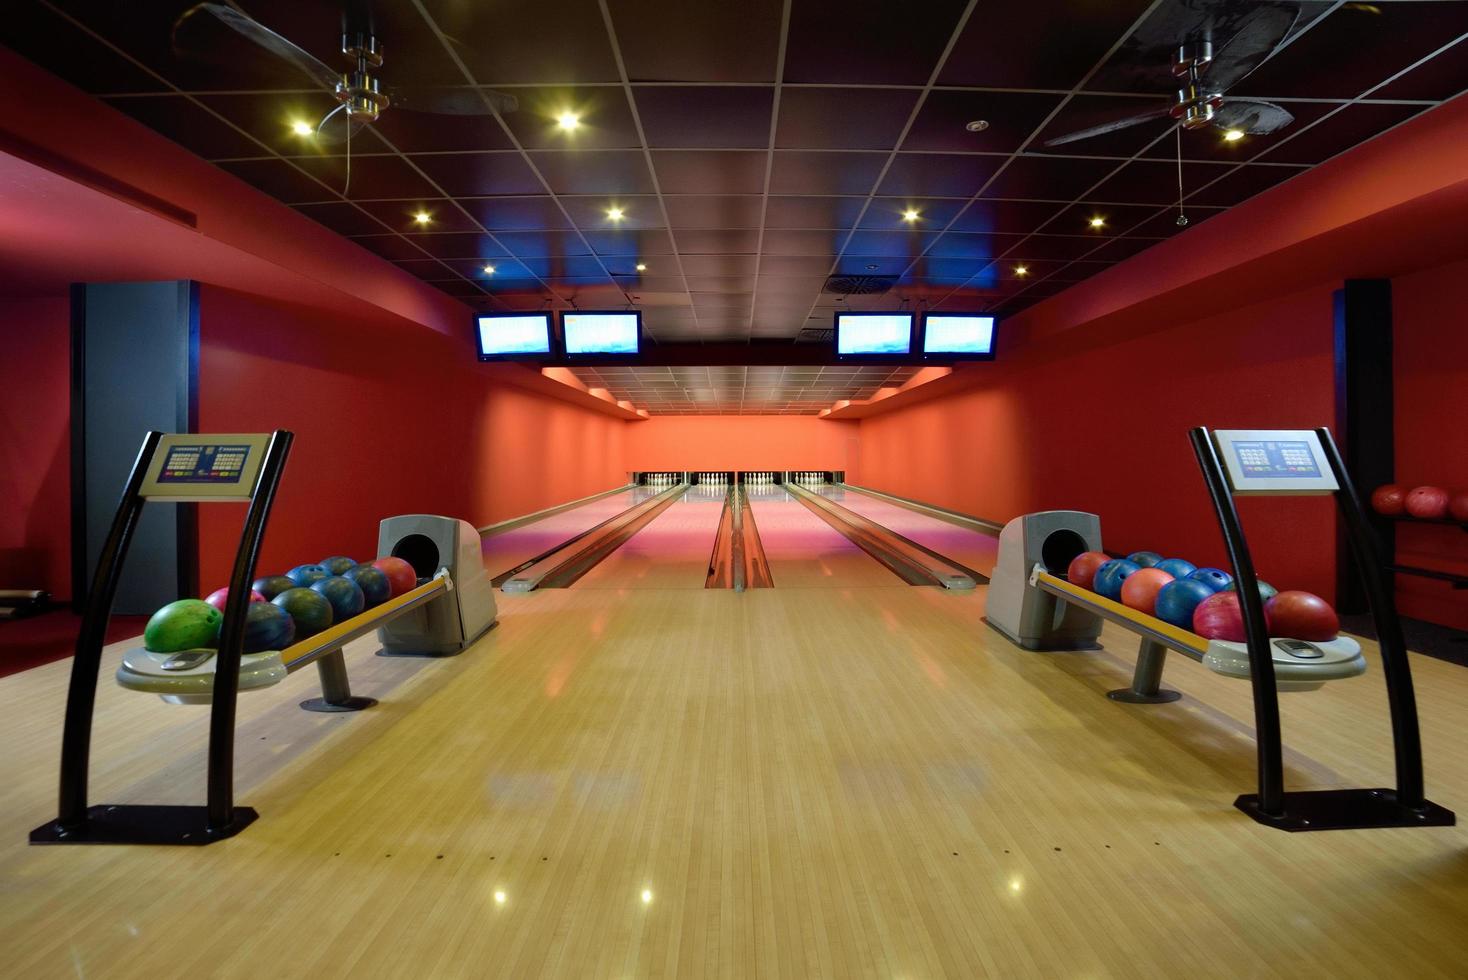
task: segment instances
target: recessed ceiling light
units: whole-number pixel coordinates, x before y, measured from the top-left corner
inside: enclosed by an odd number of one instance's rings
[[[576,113],[570,110],[561,112],[556,119],[559,128],[568,132],[573,131],[579,127],[580,123],[580,116]]]
[[[483,268],[483,272],[486,274],[493,275],[496,271],[495,265],[490,264],[486,264]]]
[[[292,132],[298,136],[310,136],[315,132],[311,124],[301,120],[293,120],[290,125]]]
[[[635,270],[639,272],[647,271],[647,264],[638,262],[635,267]]]
[[[431,220],[432,215],[425,211],[418,211],[413,216],[414,221],[419,224],[428,224]]]
[[[1100,216],[1094,216],[1089,219],[1089,224],[1091,228],[1096,229],[1103,227],[1105,223],[1105,219]]]
[[[980,119],[971,121],[966,124],[965,129],[970,132],[976,133],[986,130],[990,125],[988,121]]]
[[[606,213],[608,218],[613,221],[621,221],[624,217],[624,208],[613,206],[608,209]]]
[[[1245,134],[1242,130],[1234,129],[1224,131],[1223,138],[1226,142],[1236,142],[1244,138]]]
[[[1016,265],[1013,270],[1016,276],[1020,276],[1022,277],[1027,275],[1029,270],[1025,265]]]
[[[920,216],[919,212],[917,210],[909,208],[902,213],[902,220],[908,222],[914,222],[918,220]]]

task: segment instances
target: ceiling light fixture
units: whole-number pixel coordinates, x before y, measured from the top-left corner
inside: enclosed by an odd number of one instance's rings
[[[1091,228],[1096,229],[1103,227],[1105,223],[1105,219],[1100,216],[1094,216],[1089,219],[1089,224]]]
[[[1236,142],[1243,139],[1245,134],[1242,130],[1236,129],[1229,129],[1224,132],[1223,139],[1227,142]]]
[[[426,225],[432,220],[432,215],[425,211],[418,211],[413,216],[413,220],[420,225]]]
[[[290,123],[291,130],[295,135],[305,137],[310,136],[315,132],[311,124],[301,120],[295,120]]]
[[[623,219],[625,215],[624,208],[613,206],[608,209],[606,213],[608,218],[613,221],[619,221]]]
[[[917,210],[909,208],[902,213],[902,220],[906,222],[914,222],[918,220],[920,216],[919,212]]]
[[[568,110],[560,113],[556,119],[558,127],[564,131],[569,132],[576,130],[580,124],[580,118],[577,113]]]
[[[635,267],[635,270],[639,272],[643,272],[647,270],[647,264],[638,262]]]
[[[484,273],[489,275],[493,275],[496,271],[495,265],[490,264],[486,264],[483,268]]]
[[[988,129],[990,124],[987,120],[980,119],[968,122],[965,127],[968,132],[977,133]]]
[[[1015,275],[1022,277],[1027,275],[1029,271],[1027,267],[1023,265],[1016,265],[1013,270]]]

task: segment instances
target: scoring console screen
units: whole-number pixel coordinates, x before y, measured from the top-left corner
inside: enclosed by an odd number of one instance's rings
[[[230,484],[239,482],[252,449],[250,445],[176,444],[170,447],[156,481],[161,484],[196,484],[223,483]]]
[[[1242,441],[1232,442],[1241,476],[1254,479],[1292,479],[1321,477],[1322,473],[1310,442],[1302,440],[1268,440]]]

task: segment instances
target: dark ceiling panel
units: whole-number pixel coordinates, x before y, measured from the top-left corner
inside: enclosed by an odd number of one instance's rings
[[[465,205],[483,226],[490,231],[536,231],[571,227],[553,198],[546,196],[533,197],[484,198],[466,201]]]
[[[899,153],[893,161],[879,188],[880,195],[895,197],[945,197],[968,198],[977,193],[1004,162],[1005,157],[972,155]]]
[[[921,3],[845,2],[838,0],[803,0],[792,5],[784,80],[796,83],[818,83],[922,85],[928,81],[942,52],[955,31],[966,4],[965,0],[925,0]]]
[[[769,188],[771,193],[825,195],[864,194],[870,191],[887,158],[883,153],[859,153],[780,151],[775,153]]]
[[[269,152],[237,129],[184,96],[147,96],[111,99],[109,104],[154,130],[206,158],[247,157],[260,156]],[[279,126],[282,133],[288,132],[286,123]],[[277,149],[287,148],[283,143]]]
[[[502,238],[497,245],[495,239],[483,233],[435,233],[411,235],[406,236],[409,241],[426,253],[438,258],[491,260],[510,257]]]
[[[558,194],[592,194],[625,195],[648,194],[654,191],[653,180],[643,152],[639,150],[616,150],[591,153],[539,152],[530,154],[531,160],[549,185],[551,192]]]
[[[863,209],[866,197],[784,196],[770,196],[764,223],[767,229],[839,229],[852,227]]]
[[[294,163],[329,187],[332,191],[317,190],[313,199],[318,200],[334,197],[345,192],[347,197],[358,200],[383,199],[418,199],[439,197],[442,191],[423,176],[404,158],[397,156],[360,156],[348,160],[344,157],[297,158]]]
[[[984,196],[994,198],[1056,200],[1070,201],[1076,198],[1118,166],[1117,161],[1081,159],[1058,159],[1034,156],[1014,157],[1005,169],[1001,170],[985,190]]]
[[[0,44],[22,51],[36,64],[67,79],[90,94],[167,91],[166,85],[63,17],[37,3],[7,3],[4,17],[0,17]],[[34,41],[45,38],[47,43],[39,45]]]
[[[655,151],[651,153],[661,191],[666,194],[723,194],[762,193],[764,189],[767,156],[765,152],[739,151]]]
[[[456,41],[455,49],[479,83],[487,85],[529,84],[535,85],[618,81],[618,76],[611,45],[604,28],[596,0],[496,0],[495,4],[458,0],[423,0],[424,5],[441,32]]]
[[[769,144],[774,89],[758,87],[721,87],[644,86],[633,88],[648,147],[706,148],[715,149],[744,148],[766,148]]]
[[[1147,8],[1151,0],[1110,0],[1082,3],[1065,0],[1004,0],[983,3],[962,33],[940,77],[941,85],[1068,89],[1079,82],[1087,70],[1106,53],[1107,49]]]
[[[1085,195],[1089,200],[1125,203],[1137,202],[1162,204],[1173,203],[1178,200],[1178,167],[1176,161],[1138,160],[1124,165],[1116,174],[1108,178],[1092,191]],[[1191,163],[1184,161],[1182,168],[1182,179],[1184,194],[1218,177],[1225,168],[1213,164]]]
[[[1292,138],[1273,145],[1259,154],[1257,158],[1270,162],[1316,164],[1364,142],[1381,132],[1409,119],[1423,111],[1426,107],[1418,105],[1382,104],[1356,104],[1345,107],[1307,128],[1296,131]]]
[[[340,234],[345,236],[372,234],[401,230],[395,225],[391,228],[385,228],[382,222],[376,220],[357,206],[346,203],[329,203],[297,206],[295,210]]]
[[[706,254],[734,253],[755,255],[760,237],[756,230],[677,230],[674,234],[678,252],[686,258],[691,255]]]
[[[680,81],[713,80],[729,82],[774,81],[783,0],[741,0],[737,3],[696,3],[685,0],[610,0],[609,9],[631,81]],[[669,36],[680,38],[680,43],[666,43]]]
[[[1048,94],[952,91],[934,91],[926,98],[902,149],[953,152],[1009,153],[1018,150],[1045,118],[1060,104],[1061,96]],[[986,122],[988,127],[979,132],[968,131],[968,123],[977,121]]]
[[[1371,97],[1386,99],[1411,99],[1443,101],[1454,97],[1468,89],[1468,36],[1458,40],[1449,50],[1373,92]]]
[[[950,226],[950,231],[984,233],[988,232],[1023,233],[1038,227],[1061,210],[1062,205],[1044,201],[1014,201],[981,199],[970,203]]]
[[[1303,172],[1298,169],[1283,167],[1271,167],[1255,165],[1235,168],[1214,176],[1209,182],[1189,191],[1187,202],[1215,206],[1231,206],[1273,187]]]
[[[665,256],[674,254],[672,239],[665,230],[590,230],[582,229],[582,233],[592,251],[597,255],[636,256]]]
[[[222,163],[218,166],[262,191],[282,201],[293,204],[317,201],[335,200],[338,195],[332,190],[324,187],[308,173],[303,171],[297,164],[278,159],[259,159]]]
[[[449,195],[464,197],[540,194],[544,192],[544,186],[519,153],[447,153],[415,156],[411,158],[416,166]]]
[[[670,196],[665,199],[670,226],[675,229],[758,229],[761,225],[764,199],[756,195],[711,197],[693,196]]]
[[[782,95],[775,146],[789,149],[819,148],[824,149],[874,149],[889,150],[897,142],[920,93],[914,90],[833,88],[787,88]]]

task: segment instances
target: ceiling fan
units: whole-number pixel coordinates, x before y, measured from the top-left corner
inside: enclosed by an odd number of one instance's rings
[[[316,123],[315,134],[324,143],[348,139],[364,125],[375,122],[390,106],[398,110],[453,115],[484,116],[513,112],[519,107],[515,96],[472,87],[419,89],[382,85],[374,72],[384,64],[384,49],[375,32],[370,1],[349,0],[342,13],[341,52],[349,62],[349,70],[337,72],[304,49],[248,15],[231,0],[227,3],[203,2],[188,8],[174,23],[172,37],[174,52],[206,60],[224,61],[216,28],[222,25],[299,70],[332,94],[340,104]],[[345,125],[327,125],[340,114]]]
[[[1292,0],[1169,0],[1133,34],[1119,52],[1117,74],[1133,88],[1174,88],[1176,94],[1167,104],[1047,140],[1044,146],[1058,146],[1170,117],[1181,129],[1196,130],[1212,126],[1227,133],[1254,135],[1273,133],[1292,123],[1294,117],[1281,106],[1258,99],[1232,97],[1225,94],[1275,52],[1297,20],[1301,4]]]

